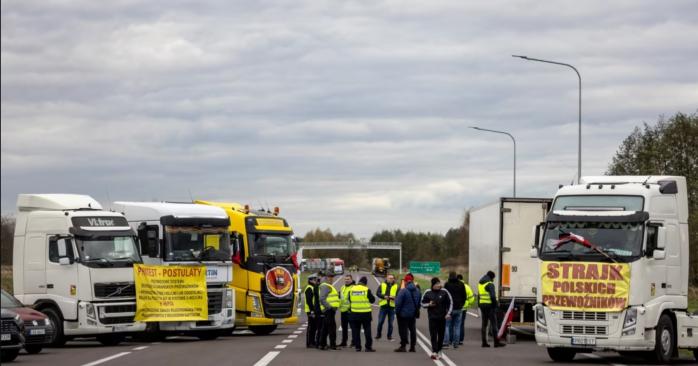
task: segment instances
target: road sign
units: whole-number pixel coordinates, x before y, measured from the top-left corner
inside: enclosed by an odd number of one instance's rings
[[[410,261],[409,266],[409,270],[411,273],[424,274],[440,274],[440,262],[436,261]]]

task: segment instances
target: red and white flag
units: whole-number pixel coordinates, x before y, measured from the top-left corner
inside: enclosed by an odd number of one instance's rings
[[[497,337],[500,341],[503,338],[506,331],[510,326],[513,320],[513,312],[515,300],[513,297],[508,308],[498,332]]]

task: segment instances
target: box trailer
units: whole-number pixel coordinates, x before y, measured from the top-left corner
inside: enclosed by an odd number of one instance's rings
[[[489,271],[495,272],[495,284],[501,309],[506,309],[512,298],[516,298],[514,322],[533,324],[533,306],[536,302],[538,275],[538,264],[536,259],[530,257],[530,253],[535,241],[534,235],[536,226],[543,222],[553,200],[545,198],[500,198],[495,202],[470,210],[469,243],[469,284],[476,292],[479,279]]]

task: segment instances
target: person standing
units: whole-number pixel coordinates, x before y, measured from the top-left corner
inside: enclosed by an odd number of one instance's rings
[[[392,340],[393,326],[395,314],[395,300],[397,293],[398,287],[396,284],[394,275],[388,274],[385,281],[380,286],[377,290],[377,296],[380,298],[379,305],[380,306],[378,323],[377,327],[376,340],[380,339],[385,318],[388,317],[387,337],[388,341]]]
[[[395,303],[395,311],[397,318],[398,329],[400,338],[400,346],[394,352],[406,352],[406,345],[410,344],[409,352],[416,352],[416,320],[419,316],[421,296],[419,289],[414,284],[414,278],[412,274],[408,273],[403,280],[405,287],[399,291]]]
[[[439,360],[442,356],[442,348],[444,341],[446,320],[450,319],[451,315],[453,302],[448,291],[442,288],[441,282],[439,278],[434,277],[431,281],[431,289],[424,292],[421,300],[422,306],[428,309],[429,330],[430,334],[432,354],[430,359]]]
[[[362,327],[365,337],[365,352],[376,352],[372,347],[372,333],[371,329],[372,315],[371,304],[375,302],[375,297],[367,286],[367,278],[364,276],[360,278],[359,283],[353,286],[349,292],[350,312],[350,319],[352,331],[352,335],[354,346],[357,352],[361,352],[361,333]]]
[[[308,330],[306,334],[306,348],[317,347],[316,339],[318,327],[318,315],[315,310],[315,288],[318,277],[315,274],[311,274],[308,278],[308,283],[304,291],[304,309],[307,316],[308,326]]]
[[[467,314],[467,309],[470,308],[475,301],[475,297],[473,292],[470,286],[463,280],[463,276],[460,274],[457,275],[458,280],[462,282],[466,293],[466,300],[463,309],[461,321],[460,326],[460,332],[459,345],[463,345],[464,341],[465,328],[464,326]]]
[[[462,310],[466,300],[466,293],[462,282],[457,279],[457,274],[454,272],[450,272],[448,280],[444,287],[450,294],[453,302],[451,316],[446,322],[445,339],[444,349],[451,345],[454,349],[458,348],[458,344],[460,340],[460,328],[463,310]]]
[[[497,339],[497,332],[498,322],[496,318],[496,312],[498,305],[495,289],[493,281],[495,277],[494,272],[488,271],[480,280],[478,286],[478,293],[479,307],[482,319],[481,332],[482,347],[491,347],[487,342],[487,327],[489,322],[492,337],[493,337],[495,343],[494,347],[501,347],[506,346]]]
[[[336,311],[340,305],[339,293],[338,292],[333,285],[334,279],[334,275],[331,271],[324,275],[321,283],[319,287],[319,295],[320,309],[322,313],[323,321],[321,328],[320,340],[319,345],[320,350],[327,350],[328,348],[327,338],[329,337],[329,349],[336,350],[338,349],[336,342],[336,323],[335,319]]]
[[[342,339],[339,347],[347,347],[348,336],[349,330],[349,317],[350,313],[349,292],[355,283],[351,274],[349,274],[344,276],[344,284],[340,290],[340,316],[342,332]],[[354,346],[352,341],[351,347]]]

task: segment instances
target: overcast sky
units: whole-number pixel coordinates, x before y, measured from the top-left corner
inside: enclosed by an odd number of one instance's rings
[[[17,193],[87,193],[104,204],[117,200],[177,200],[206,199],[278,206],[300,235],[317,226],[367,237],[376,230],[397,228],[441,232],[460,224],[464,210],[512,194],[512,144],[508,137],[467,129],[472,125],[509,131],[518,139],[518,195],[552,197],[559,183],[570,183],[576,174],[577,134],[577,78],[571,69],[512,58],[512,53],[573,63],[583,76],[583,175],[602,174],[621,141],[637,126],[677,112],[693,113],[698,107],[698,11],[695,1],[400,1],[126,1],[54,1],[2,0],[2,154],[1,159],[2,213],[14,212]]]

